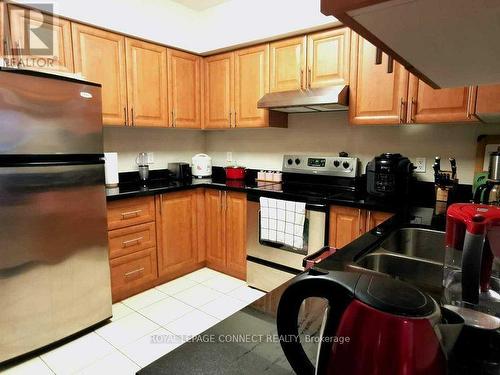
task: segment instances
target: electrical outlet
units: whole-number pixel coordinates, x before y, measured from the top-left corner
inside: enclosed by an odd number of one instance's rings
[[[154,164],[154,154],[155,153],[151,152],[146,153],[148,154],[148,159],[147,157],[148,164]]]
[[[415,160],[414,166],[416,167],[415,172],[418,173],[425,173],[426,171],[426,158],[422,157],[417,157]]]
[[[232,162],[233,158],[232,160],[232,152],[227,152],[226,160],[229,162]]]

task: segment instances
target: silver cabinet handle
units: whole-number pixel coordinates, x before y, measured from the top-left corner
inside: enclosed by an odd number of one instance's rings
[[[308,71],[308,86],[310,90],[312,87],[312,70],[309,66]]]
[[[367,224],[367,228],[365,229],[368,229],[369,225],[370,227],[371,215],[371,211],[368,211]]]
[[[143,211],[141,210],[134,210],[136,211],[132,211],[121,213],[122,220],[127,218],[131,216],[137,217]]]
[[[399,119],[399,123],[404,123],[405,119],[404,118],[404,114],[406,106],[406,104],[403,98],[401,98],[400,105]]]
[[[303,81],[304,71],[302,68],[300,71],[300,88],[301,90],[304,89]]]
[[[124,126],[127,126],[127,112],[128,112],[125,106],[124,109]]]
[[[139,244],[144,238],[144,237],[140,236],[142,237],[140,237],[125,241],[122,242],[122,247],[126,248],[127,247],[131,245]]]
[[[229,126],[231,129],[232,125],[232,112],[229,112]]]
[[[363,227],[362,229],[361,222],[361,209],[358,209],[358,221],[359,229],[359,233],[362,233]]]
[[[131,126],[135,126],[134,121],[134,110],[132,106],[131,111]]]
[[[223,211],[226,212],[227,210],[227,191],[224,191],[223,207]]]
[[[140,268],[132,271],[130,271],[124,274],[125,277],[128,277],[137,273],[144,271],[145,268],[143,267]]]
[[[234,128],[236,128],[236,122],[237,116],[237,112],[234,112]]]
[[[173,110],[171,111],[172,119],[172,125],[170,126],[175,127],[175,111]]]

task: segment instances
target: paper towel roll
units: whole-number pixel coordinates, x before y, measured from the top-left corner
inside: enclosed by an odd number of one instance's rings
[[[105,162],[105,181],[106,187],[114,187],[118,186],[119,181],[118,174],[118,154],[115,152],[104,152]]]

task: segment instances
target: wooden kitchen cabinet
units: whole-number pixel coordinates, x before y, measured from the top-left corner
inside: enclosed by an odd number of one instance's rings
[[[475,112],[476,116],[480,119],[485,122],[493,122],[497,123],[500,122],[500,84],[494,85],[483,85],[478,87],[477,92],[477,96]]]
[[[430,123],[469,122],[478,121],[473,117],[476,99],[476,87],[465,87],[442,89],[434,89],[412,74],[409,81],[408,100],[408,113],[407,118],[409,123]]]
[[[377,48],[367,41],[352,32],[351,46],[350,88],[349,97],[349,124],[362,125],[397,124],[406,123],[406,115],[409,73],[398,62],[393,62],[393,72],[388,74],[389,60],[387,54],[381,54],[381,63],[376,65]]]
[[[198,56],[169,48],[167,51],[168,63],[168,82],[169,124],[173,127],[199,129],[201,128],[201,63],[202,59]]]
[[[125,38],[121,35],[105,31],[95,28],[75,23],[72,23],[72,33],[75,73],[81,73],[86,80],[102,84],[102,102],[103,124],[108,125],[122,126],[127,125],[128,119],[125,53]]]
[[[270,43],[270,92],[279,92],[283,91],[305,89],[306,87],[306,60],[307,40],[306,36],[301,36]]]
[[[127,82],[127,91],[129,114],[129,124],[132,126],[167,126],[169,119],[168,113],[167,84],[167,48],[158,45],[137,40],[136,39],[126,38],[125,42],[126,50]]]
[[[330,206],[330,215],[329,238],[329,246],[337,248],[341,248],[353,241],[365,232],[365,226],[366,214],[363,209],[341,206]]]
[[[197,212],[197,192],[193,190],[189,190],[158,195],[157,198],[158,213],[156,222],[157,226],[158,250],[158,266],[159,276],[165,280],[171,279],[190,272],[200,267],[198,256],[198,235]]]
[[[329,246],[339,249],[347,245],[359,237],[382,223],[393,216],[394,214],[385,212],[366,210],[357,208],[342,206],[337,206],[331,205],[330,210],[329,235]]]
[[[315,88],[336,85],[345,85],[349,84],[350,39],[351,33],[349,28],[344,27],[312,34],[307,36],[307,76],[308,88]]]
[[[223,197],[223,192],[219,190],[206,189],[205,194],[205,211],[206,233],[206,261],[208,266],[222,272],[225,270],[226,262],[226,255],[224,241],[225,215],[223,215],[222,201]]]
[[[234,101],[234,53],[231,52],[208,57],[204,59],[204,72],[205,76],[204,83],[205,87],[204,98],[205,121],[204,123],[205,127],[210,129],[217,128],[230,128],[233,123],[233,110],[232,106]]]
[[[226,219],[225,234],[226,256],[226,272],[230,275],[241,279],[246,280],[246,257],[247,253],[246,249],[247,211],[247,198],[245,193],[237,192],[227,192],[225,195],[226,202],[225,203]]]
[[[206,256],[207,266],[219,271],[241,279],[246,281],[246,213],[247,205],[245,193],[222,191],[207,189],[205,193],[206,231]]]
[[[392,213],[383,212],[379,211],[372,211],[368,210],[366,213],[366,221],[365,232],[367,232],[371,230],[384,222],[393,216],[395,215]]]
[[[37,70],[69,72],[74,72],[72,45],[71,40],[71,25],[70,21],[43,13],[37,10],[33,10],[8,4],[8,8],[10,29],[10,37],[14,48],[18,49],[17,54],[19,58],[26,59],[23,65],[19,67]],[[48,35],[48,33],[52,33],[52,38],[51,45],[45,45],[44,41],[34,36],[26,29],[26,25],[37,30],[37,33]],[[51,53],[36,53],[37,49],[46,50]],[[35,63],[29,63],[29,59],[35,59]],[[23,52],[23,49],[28,50]]]
[[[286,127],[288,119],[287,114],[270,110],[257,108],[257,103],[260,98],[269,91],[269,45],[266,44],[210,57],[205,59],[205,117],[204,126],[208,129],[270,127]]]
[[[147,197],[131,198],[108,202],[107,207],[107,212],[108,230],[111,230],[128,227],[128,226],[146,223],[155,220],[155,206],[154,197],[149,196]]]
[[[235,51],[235,79],[234,84],[235,94],[234,99],[235,127],[262,127],[267,125],[269,120],[269,111],[265,109],[261,109],[257,108],[257,103],[260,98],[269,92],[269,44],[253,47]]]

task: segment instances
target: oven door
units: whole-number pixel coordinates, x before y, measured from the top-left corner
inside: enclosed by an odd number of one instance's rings
[[[325,246],[326,236],[327,206],[318,204],[312,205],[306,204],[306,216],[308,220],[307,232],[304,237],[308,241],[304,245],[304,251],[288,248],[282,245],[260,241],[260,205],[257,197],[257,201],[249,200],[247,207],[247,282],[251,286],[267,292],[272,290],[292,278],[303,270],[302,264],[304,257],[313,253]]]

